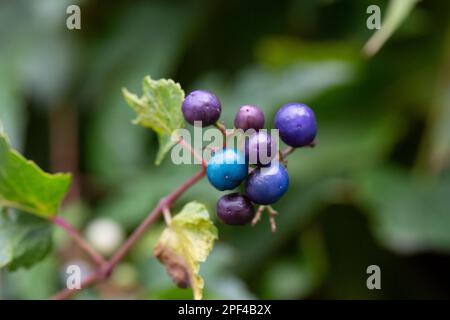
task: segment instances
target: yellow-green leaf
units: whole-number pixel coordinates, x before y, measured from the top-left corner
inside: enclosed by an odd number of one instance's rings
[[[6,136],[0,132],[0,206],[16,208],[36,215],[45,218],[50,218],[57,214],[58,209],[69,187],[71,180],[70,174],[49,174],[43,171],[33,162],[26,159],[16,151],[12,149]]]
[[[203,204],[196,202],[190,202],[183,207],[182,211],[173,218],[171,224],[163,232],[154,251],[154,255],[164,264],[168,273],[176,284],[181,288],[192,287],[194,298],[197,300],[202,298],[204,283],[203,279],[199,274],[200,266],[200,262],[204,262],[212,249],[218,233],[216,228],[210,219],[208,212]]]
[[[184,122],[181,107],[184,97],[184,92],[179,84],[170,79],[165,79],[153,80],[148,76],[144,78],[142,86],[143,94],[140,98],[137,94],[130,93],[125,87],[122,91],[127,104],[134,110],[137,116],[133,123],[152,129],[158,134],[159,150],[156,160],[156,164],[160,164],[165,155],[176,142],[172,137],[176,130],[184,126]]]

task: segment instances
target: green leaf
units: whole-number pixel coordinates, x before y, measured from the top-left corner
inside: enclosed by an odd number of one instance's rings
[[[40,261],[48,254],[51,248],[51,224],[47,221],[24,213],[8,212],[2,212],[0,215],[0,268],[5,267],[12,271],[22,267],[27,268]]]
[[[196,202],[190,202],[184,206],[181,212],[174,217],[170,225],[163,232],[154,251],[154,255],[166,266],[166,270],[176,284],[180,287],[185,288],[190,285],[193,291],[194,298],[197,300],[202,298],[204,283],[203,279],[199,274],[200,262],[204,262],[212,249],[214,242],[218,237],[216,228],[210,220],[208,212],[203,204]]]
[[[390,0],[387,10],[386,17],[383,22],[381,27],[369,40],[366,44],[363,50],[366,55],[372,56],[378,52],[384,44],[400,25],[408,16],[416,4],[420,0]]]
[[[167,79],[153,80],[148,76],[144,78],[142,86],[144,94],[140,97],[131,93],[125,88],[123,90],[124,97],[129,106],[136,112],[137,116],[133,123],[153,130],[157,133],[159,142],[159,151],[156,160],[156,164],[159,165],[163,159],[165,155],[176,142],[172,137],[176,130],[183,127],[184,123],[183,117],[181,109],[181,105],[184,99],[184,92],[179,84]]]
[[[357,179],[356,197],[369,213],[373,230],[380,242],[396,251],[403,253],[423,252],[429,250],[444,252],[450,252],[450,233],[448,232],[450,224],[450,217],[448,213],[450,205],[450,177],[441,177],[436,180],[422,180],[410,175],[407,171],[397,168],[378,168],[371,172],[366,172]]]
[[[72,177],[68,174],[49,174],[44,172],[33,162],[26,159],[16,151],[11,148],[5,135],[0,134],[0,205],[10,207],[29,212],[41,217],[46,218],[52,217],[56,215],[61,202],[65,195],[69,187]]]

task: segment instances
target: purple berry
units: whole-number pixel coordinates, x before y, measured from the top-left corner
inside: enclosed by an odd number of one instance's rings
[[[304,104],[296,103],[290,103],[281,107],[278,111],[275,117],[275,127],[279,130],[280,138],[288,145],[294,147],[300,147],[310,145],[316,137],[317,131],[317,127],[315,115],[313,111],[309,107]]]
[[[279,200],[288,189],[289,181],[288,173],[287,172],[283,165],[276,161],[271,163],[269,167],[261,167],[254,170],[248,177],[246,181],[245,188],[247,197],[256,204],[267,205],[274,203]]]
[[[213,94],[207,91],[201,90],[196,90],[187,95],[182,105],[182,110],[185,120],[189,123],[193,125],[195,121],[201,121],[202,128],[216,123],[220,116],[221,112],[221,104],[218,98]]]
[[[234,124],[236,128],[241,129],[245,131],[249,129],[253,129],[258,130],[264,127],[265,120],[263,111],[259,107],[252,105],[245,105],[240,108],[235,117]]]
[[[250,200],[245,196],[238,193],[231,193],[220,198],[217,203],[216,210],[218,216],[221,221],[226,224],[233,225],[243,225],[249,223],[253,218],[255,213],[254,208]]]
[[[264,165],[268,165],[273,158],[277,155],[278,148],[277,147],[277,141],[269,134],[265,131],[259,131],[255,133],[245,140],[245,154],[246,160],[249,164]]]

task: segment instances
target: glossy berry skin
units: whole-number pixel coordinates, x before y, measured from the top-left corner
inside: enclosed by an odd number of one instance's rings
[[[195,121],[201,121],[202,128],[216,123],[220,116],[221,112],[221,104],[218,98],[213,94],[207,91],[203,90],[196,90],[187,95],[182,104],[182,110],[185,120],[189,123],[193,125]]]
[[[317,132],[317,127],[315,115],[313,111],[309,107],[304,104],[296,103],[290,103],[281,107],[278,111],[275,117],[275,126],[279,131],[280,138],[288,145],[292,147],[300,147],[310,145],[316,136]]]
[[[231,225],[244,225],[250,222],[253,218],[255,214],[254,207],[250,200],[244,195],[237,193],[233,193],[226,195],[222,196],[218,201],[216,207],[216,211],[219,218],[223,223]]]
[[[245,187],[247,197],[256,204],[267,205],[274,203],[279,200],[288,189],[289,181],[288,173],[287,172],[283,165],[276,161],[271,163],[271,165],[267,167],[258,168],[255,170],[248,176]]]
[[[278,148],[277,147],[277,142],[274,138],[273,140],[271,135],[264,131],[259,131],[249,137],[245,142],[245,154],[246,160],[249,164],[264,165],[268,165],[273,158],[277,155]]]
[[[263,111],[259,107],[252,105],[245,105],[240,108],[235,117],[234,124],[235,128],[244,130],[245,131],[249,129],[253,129],[258,130],[263,128],[264,126],[265,119]]]
[[[245,161],[245,157],[240,153],[233,149],[224,149],[215,153],[208,163],[207,168],[207,176],[210,183],[217,189],[221,191],[226,190],[231,190],[237,187],[248,175],[248,166]]]

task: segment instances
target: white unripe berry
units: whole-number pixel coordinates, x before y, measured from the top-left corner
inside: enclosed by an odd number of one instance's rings
[[[97,250],[101,253],[105,255],[109,255],[113,253],[120,245],[123,241],[125,236],[123,230],[120,225],[113,220],[106,218],[99,218],[92,221],[88,226],[85,232],[86,238],[91,245]]]

